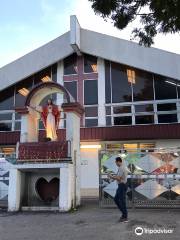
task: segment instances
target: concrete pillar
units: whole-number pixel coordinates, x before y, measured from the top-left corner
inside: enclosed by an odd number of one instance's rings
[[[30,113],[24,114],[22,114],[21,119],[21,129],[20,142],[37,142],[38,140],[38,123],[36,114],[31,113],[34,112],[30,110],[31,114]]]
[[[104,59],[100,58],[98,58],[97,62],[98,80],[98,126],[104,126],[106,125],[106,121],[105,104],[105,66]]]
[[[20,209],[21,197],[21,184],[22,186],[21,179],[21,172],[19,170],[15,169],[10,169],[9,182],[8,199],[8,211],[18,211]]]
[[[78,206],[79,204],[80,206],[80,174],[81,176],[80,167],[80,116],[73,112],[67,112],[66,115],[66,130],[67,128],[66,135],[66,140],[71,142],[71,154],[73,162],[73,167],[74,165],[73,172],[73,176],[74,182],[73,180],[74,186],[73,185],[74,197],[74,205]]]
[[[73,188],[72,179],[72,165],[70,164],[66,164],[65,166],[60,168],[60,181],[59,198],[59,210],[62,211],[68,211],[72,208],[73,196],[73,191],[72,186]]]

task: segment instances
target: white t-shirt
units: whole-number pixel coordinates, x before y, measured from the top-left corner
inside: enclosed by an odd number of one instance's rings
[[[117,184],[122,183],[127,183],[127,171],[125,167],[124,166],[120,166],[118,169],[117,176],[123,177],[122,178],[122,180],[121,181],[117,180]]]

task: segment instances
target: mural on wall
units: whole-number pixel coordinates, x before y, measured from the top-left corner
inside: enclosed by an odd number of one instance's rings
[[[120,156],[124,159],[124,163],[128,171],[128,183],[127,181],[128,188],[127,195],[129,200],[147,200],[180,200],[180,152],[173,152],[147,152],[125,153],[121,154],[117,152],[111,153],[106,152],[102,152],[100,162],[101,160],[101,185],[102,193],[105,198],[110,198],[114,197],[116,190],[117,186],[116,181],[109,180],[106,174],[110,173],[117,173],[117,167],[115,163],[115,157]]]

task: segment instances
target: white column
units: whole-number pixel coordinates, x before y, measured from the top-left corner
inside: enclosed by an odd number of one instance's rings
[[[63,60],[61,61],[59,61],[57,65],[57,83],[58,83],[63,86],[64,85],[63,76],[64,71]],[[63,94],[57,94],[57,99],[56,103],[57,105],[61,105],[64,101],[63,96]],[[59,128],[63,128],[64,126],[64,122],[62,119],[60,122]],[[61,117],[65,116],[64,115],[63,113]]]
[[[69,211],[72,207],[73,190],[72,189],[72,166],[71,164],[67,164],[67,165],[61,168],[60,169],[60,181],[59,198],[59,210],[62,211]]]
[[[73,163],[73,167],[72,178],[74,179],[73,182],[73,188],[72,186],[73,192],[73,200],[76,205],[76,206],[80,205],[80,174],[81,176],[80,167],[81,167],[80,162],[80,116],[79,116],[73,112],[67,112],[66,115],[66,140],[69,141],[67,140],[71,141],[71,155]]]
[[[36,115],[34,115],[29,113],[27,114],[22,114],[21,119],[21,129],[20,142],[37,142],[38,140],[38,123]]]
[[[98,80],[98,126],[105,126],[106,124],[105,104],[105,66],[104,59],[100,58],[98,58],[97,62]]]
[[[8,211],[18,211],[20,209],[21,195],[21,172],[19,170],[15,169],[10,169],[9,182],[8,199]]]

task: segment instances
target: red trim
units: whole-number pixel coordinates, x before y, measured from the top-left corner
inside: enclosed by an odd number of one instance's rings
[[[180,124],[160,124],[158,125],[129,126],[105,127],[83,128],[81,128],[80,133],[81,141],[117,141],[140,140],[144,140],[167,139],[180,139]],[[0,132],[0,145],[15,145],[20,138],[20,132],[16,131],[17,132]],[[58,130],[58,138],[59,142],[64,140],[66,135],[65,133],[65,129],[60,129],[62,130]],[[39,136],[40,141],[42,141],[45,136],[45,131],[40,131]]]
[[[20,107],[22,108],[18,107],[20,108],[15,108],[15,111],[20,114],[28,114],[29,112],[28,108],[26,107]]]
[[[77,103],[79,102],[75,102],[73,103],[64,103],[63,102],[62,107],[65,113],[66,112],[74,112],[78,114],[79,115],[83,115],[84,111],[84,109],[81,104]]]

